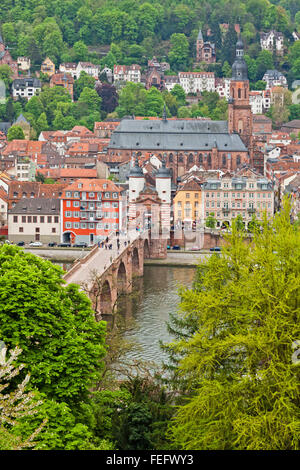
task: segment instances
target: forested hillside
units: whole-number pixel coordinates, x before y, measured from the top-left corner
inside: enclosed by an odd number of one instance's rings
[[[291,79],[300,78],[300,63],[299,46],[293,42],[292,32],[300,28],[300,0],[165,0],[149,2],[141,0],[34,0],[3,0],[1,4],[0,19],[2,26],[2,35],[14,58],[18,56],[29,56],[34,64],[38,65],[45,56],[49,56],[57,64],[67,61],[93,59],[94,63],[112,66],[115,62],[127,64],[135,63],[146,65],[147,59],[155,55],[167,58],[174,70],[178,69],[177,65],[187,69],[195,54],[195,42],[200,26],[205,34],[210,27],[217,49],[217,58],[222,64],[226,60],[230,63],[232,51],[228,50],[228,41],[221,40],[220,23],[240,23],[242,31],[242,35],[250,58],[257,59],[260,51],[259,40],[259,32],[272,29],[284,33],[288,54],[283,57],[278,65],[287,69],[293,68]],[[183,57],[178,58],[178,43],[171,35],[184,33],[187,44],[187,50]],[[265,58],[269,63],[271,58]],[[169,55],[172,48],[174,53]]]
[[[5,104],[0,104],[0,120],[13,122],[22,112],[29,121],[33,130],[31,137],[36,138],[42,130],[71,129],[76,123],[93,129],[94,122],[110,117],[122,117],[129,114],[148,116],[160,116],[165,102],[168,116],[187,117],[205,116],[214,119],[226,119],[227,104],[215,91],[213,96],[204,97],[200,105],[187,103],[182,89],[176,85],[172,91],[145,90],[140,84],[128,84],[123,90],[113,88],[95,91],[95,80],[83,74],[74,84],[74,103],[58,89],[51,92],[46,89],[50,78],[40,73],[41,64],[47,56],[54,62],[57,70],[62,63],[69,62],[90,61],[102,69],[106,66],[139,64],[142,73],[147,72],[148,60],[155,56],[159,62],[167,62],[171,65],[164,75],[176,75],[181,71],[209,71],[219,78],[231,77],[231,66],[234,60],[237,34],[235,25],[239,25],[245,48],[245,59],[247,64],[251,90],[263,90],[266,85],[262,80],[267,70],[277,70],[283,73],[291,91],[294,80],[300,79],[300,40],[295,40],[295,32],[300,33],[300,0],[164,0],[158,1],[126,0],[2,0],[0,11],[0,31],[4,42],[14,60],[23,55],[31,60],[30,73],[39,76],[43,84],[42,95],[28,103],[20,98],[14,102],[10,99]],[[216,59],[214,63],[198,63],[195,69],[197,35],[201,27],[203,38],[215,45]],[[277,112],[272,109],[268,112],[276,126],[289,119],[298,119],[300,105],[291,103],[291,93],[287,93],[283,111]],[[282,33],[284,37],[283,54],[277,54],[275,50],[261,50],[260,33],[271,30]],[[0,78],[7,84],[7,91],[12,84],[12,78],[6,65],[0,65]],[[107,78],[100,74],[99,79],[105,82]]]

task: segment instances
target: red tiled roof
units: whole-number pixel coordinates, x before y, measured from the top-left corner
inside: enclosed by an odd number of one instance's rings
[[[1,199],[6,202],[8,202],[8,195],[7,193],[1,185],[0,187],[0,199]]]
[[[123,189],[119,187],[114,183],[110,180],[104,179],[93,179],[91,180],[83,178],[81,178],[68,185],[64,190],[64,195],[66,191],[74,191],[74,189],[79,189],[82,191],[102,191],[117,192],[119,193],[123,191]],[[103,187],[104,184],[106,184],[106,188]]]

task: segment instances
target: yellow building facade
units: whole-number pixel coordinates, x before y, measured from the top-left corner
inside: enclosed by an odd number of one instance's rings
[[[200,184],[194,180],[187,182],[179,188],[173,200],[174,225],[179,228],[183,222],[185,227],[200,223],[203,217],[202,200],[202,193],[201,184]]]
[[[44,61],[41,66],[41,71],[42,73],[48,75],[50,78],[54,73],[55,75],[55,64],[47,57]]]

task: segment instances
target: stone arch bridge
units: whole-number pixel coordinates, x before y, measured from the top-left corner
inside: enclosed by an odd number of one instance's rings
[[[116,235],[110,237],[107,245],[111,245],[111,249],[102,248],[95,246],[84,258],[77,260],[69,271],[64,276],[67,285],[73,283],[80,285],[81,289],[87,293],[92,301],[97,320],[101,320],[102,316],[114,313],[120,295],[132,292],[133,278],[143,276],[144,270],[144,259],[159,259],[166,258],[167,254],[167,240],[160,238],[151,239],[149,231],[139,232],[134,231],[119,237],[119,248]]]

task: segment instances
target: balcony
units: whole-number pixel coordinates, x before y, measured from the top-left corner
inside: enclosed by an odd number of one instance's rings
[[[247,207],[247,212],[250,213],[255,213],[256,211],[256,209],[252,207],[248,208]]]

